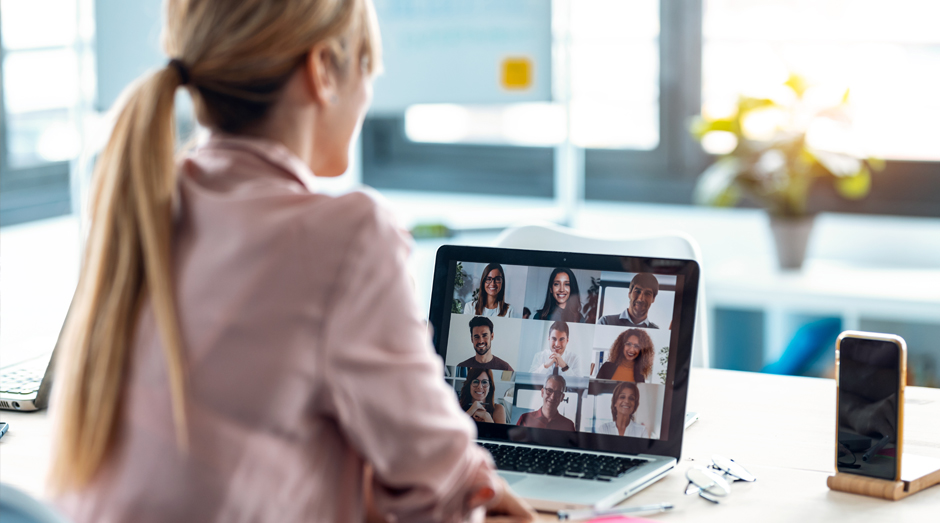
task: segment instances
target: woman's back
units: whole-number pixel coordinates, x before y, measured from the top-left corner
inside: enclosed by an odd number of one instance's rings
[[[440,401],[450,393],[443,384],[439,360],[433,356],[405,272],[408,242],[376,200],[360,192],[337,198],[311,193],[304,184],[315,185],[312,174],[280,145],[253,139],[215,139],[182,164],[179,207],[174,244],[177,303],[187,361],[189,448],[186,454],[178,450],[162,349],[151,309],[144,306],[137,328],[113,452],[89,487],[63,497],[62,504],[77,521],[337,521],[361,519],[363,454],[370,458],[379,481],[387,485],[410,484],[419,487],[397,495],[377,492],[377,506],[396,506],[420,520],[458,488],[468,466],[476,480],[489,481],[487,460],[480,452],[466,454],[473,429],[453,401]],[[434,454],[435,461],[413,459],[418,452]]]

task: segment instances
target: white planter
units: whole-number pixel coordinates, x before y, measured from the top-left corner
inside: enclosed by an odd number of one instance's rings
[[[801,268],[804,261],[815,217],[785,218],[770,216],[770,225],[774,239],[779,267],[784,270],[797,270]]]

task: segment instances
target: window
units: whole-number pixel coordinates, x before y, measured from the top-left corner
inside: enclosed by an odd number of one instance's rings
[[[363,181],[385,188],[552,197],[557,143],[568,131],[574,144],[583,148],[584,194],[587,199],[673,203],[689,203],[697,177],[711,160],[689,134],[690,119],[702,112],[717,110],[731,98],[765,84],[780,84],[788,69],[800,72],[819,85],[851,88],[857,132],[872,153],[888,160],[885,172],[875,174],[871,196],[855,203],[843,200],[823,185],[812,196],[810,210],[918,215],[940,215],[940,126],[940,102],[931,94],[940,90],[940,33],[934,29],[940,7],[930,0],[907,0],[889,5],[878,2],[762,0],[642,0],[626,2],[596,0],[565,2],[553,2],[553,21],[567,31],[555,31],[555,102],[514,107],[414,106],[403,114],[368,117],[363,138]],[[570,112],[560,102],[562,89],[570,89]],[[557,49],[570,42],[568,62]]]
[[[0,0],[2,15],[0,56],[2,60],[2,141],[3,160],[0,164],[0,184],[3,196],[0,200],[0,223],[5,225],[70,213],[69,172],[68,162],[78,156],[80,141],[75,122],[75,112],[81,92],[80,84],[78,47],[80,28],[77,0]]]

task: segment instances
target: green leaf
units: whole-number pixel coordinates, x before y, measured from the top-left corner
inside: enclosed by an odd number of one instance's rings
[[[777,103],[771,99],[765,98],[757,98],[744,96],[740,96],[738,103],[738,119],[748,112],[758,109],[769,107],[778,107]]]
[[[703,136],[709,132],[716,131],[725,131],[737,134],[738,130],[737,121],[730,119],[722,119],[710,120],[699,117],[692,120],[690,127],[690,132],[697,140],[701,140]]]
[[[826,170],[836,177],[851,177],[857,175],[864,166],[863,162],[856,158],[845,154],[819,150],[809,151]]]
[[[741,162],[735,158],[724,157],[719,159],[701,174],[695,188],[693,195],[693,201],[698,205],[730,206],[735,204],[740,196],[740,192],[735,185],[738,176],[741,172]]]
[[[790,73],[788,80],[784,84],[792,89],[796,93],[798,97],[802,98],[803,94],[805,93],[809,86],[808,82],[801,75],[794,73]]]
[[[885,166],[885,161],[880,158],[870,157],[866,159],[866,160],[870,168],[876,171],[880,171],[884,170]]]
[[[835,181],[835,186],[838,192],[845,198],[855,200],[863,198],[869,194],[871,186],[871,174],[868,168],[863,164],[861,168],[855,175],[839,177]]]

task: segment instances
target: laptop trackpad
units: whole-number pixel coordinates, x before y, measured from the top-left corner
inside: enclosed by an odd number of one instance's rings
[[[527,478],[527,476],[522,474],[517,474],[498,472],[499,476],[500,476],[505,480],[508,485],[512,485],[521,481]]]

